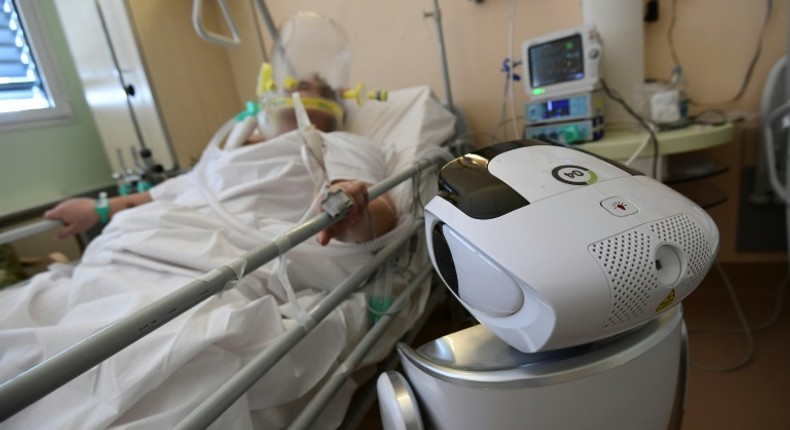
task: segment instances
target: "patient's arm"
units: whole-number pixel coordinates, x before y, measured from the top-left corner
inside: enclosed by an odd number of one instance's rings
[[[58,230],[55,234],[56,239],[62,239],[85,231],[93,226],[101,220],[96,210],[96,200],[89,198],[72,198],[64,201],[48,211],[44,213],[44,218],[54,220],[59,220],[64,223],[64,227]],[[152,199],[148,192],[143,192],[129,195],[116,197],[109,199],[110,213],[110,218],[117,213],[126,209],[150,202]]]
[[[385,194],[368,203],[367,189],[370,185],[360,181],[337,181],[330,186],[330,190],[340,189],[347,193],[354,203],[354,207],[345,219],[318,233],[317,239],[321,245],[327,245],[332,238],[348,242],[365,242],[379,237],[392,229],[397,224],[397,214],[394,209],[394,205],[390,197]]]

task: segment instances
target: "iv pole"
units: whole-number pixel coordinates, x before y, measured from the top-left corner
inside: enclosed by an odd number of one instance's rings
[[[118,81],[124,92],[126,104],[132,124],[140,149],[136,152],[132,144],[133,164],[141,171],[139,180],[147,180],[155,184],[161,181],[164,170],[161,165],[155,163],[152,157],[152,152],[146,143],[142,132],[142,128],[132,102],[132,98],[135,94],[135,87],[124,78],[124,73],[111,37],[104,11],[98,0],[94,3],[102,30],[106,39],[112,63],[115,69]],[[128,175],[129,170],[124,163],[121,149],[117,148],[117,153],[122,171],[118,174],[121,176]],[[179,170],[178,162],[172,146],[168,140],[167,147],[170,157],[174,160],[173,171]],[[138,154],[142,159],[142,164],[139,163]]]
[[[444,39],[441,21],[441,12],[438,4],[438,0],[433,0],[434,6],[433,11],[423,12],[423,18],[433,18],[436,26],[438,45],[442,69],[442,73],[446,99],[445,106],[456,118],[455,132],[456,136],[462,136],[468,134],[469,129],[467,119],[460,110],[454,105],[451,87]]]
[[[438,0],[433,0],[434,6],[433,11],[426,12],[422,13],[424,18],[433,18],[436,26],[437,35],[443,75],[443,79],[446,97],[446,104],[448,109],[455,114],[456,110],[453,101],[450,81],[446,55],[441,19],[441,12],[438,4]]]

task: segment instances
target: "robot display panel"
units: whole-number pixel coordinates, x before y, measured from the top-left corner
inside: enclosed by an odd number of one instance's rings
[[[584,57],[582,49],[582,41],[580,33],[570,36],[529,47],[528,53],[531,83],[532,87],[540,87],[570,81],[584,79]]]

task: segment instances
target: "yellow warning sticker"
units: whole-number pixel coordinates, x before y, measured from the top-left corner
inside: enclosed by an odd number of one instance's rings
[[[673,288],[662,301],[659,305],[656,310],[656,312],[659,312],[665,309],[671,305],[672,305],[675,299],[675,291]]]

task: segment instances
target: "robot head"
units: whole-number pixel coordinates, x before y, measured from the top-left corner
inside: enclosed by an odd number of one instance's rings
[[[538,352],[580,345],[618,334],[640,325],[681,301],[699,285],[715,258],[719,242],[718,228],[704,210],[677,192],[640,173],[581,151],[528,140],[496,144],[456,159],[443,167],[439,181],[440,193],[425,206],[426,234],[433,264],[452,293],[483,324],[504,341],[522,352]]]

